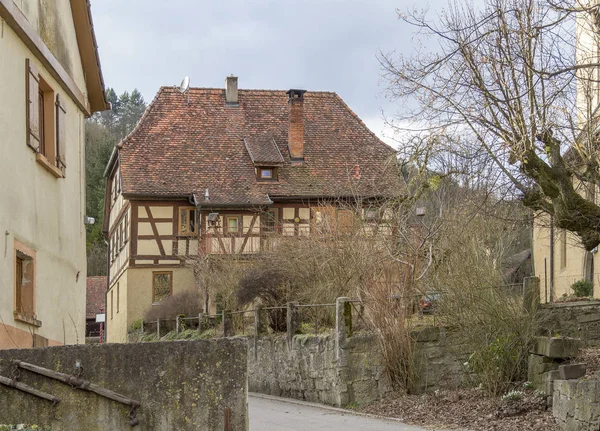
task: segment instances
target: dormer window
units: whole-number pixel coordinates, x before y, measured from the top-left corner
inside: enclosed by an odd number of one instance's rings
[[[277,180],[276,173],[276,168],[272,167],[259,167],[256,169],[257,175],[257,179],[260,181],[266,181]]]

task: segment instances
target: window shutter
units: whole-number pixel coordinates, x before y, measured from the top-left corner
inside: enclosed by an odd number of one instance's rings
[[[26,111],[27,127],[27,145],[31,147],[35,152],[38,152],[40,147],[40,133],[39,102],[39,74],[37,68],[30,59],[26,59],[26,101],[27,107]]]
[[[65,176],[66,166],[66,109],[61,97],[57,93],[56,104],[56,124],[57,154],[56,161],[58,167],[62,172]]]

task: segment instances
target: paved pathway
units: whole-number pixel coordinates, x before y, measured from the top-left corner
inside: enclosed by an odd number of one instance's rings
[[[317,431],[321,430],[334,431],[425,431],[425,429],[413,426],[406,425],[396,421],[372,418],[360,416],[334,409],[319,407],[313,404],[286,400],[274,397],[265,398],[261,395],[251,395],[249,397],[249,413],[250,431]]]

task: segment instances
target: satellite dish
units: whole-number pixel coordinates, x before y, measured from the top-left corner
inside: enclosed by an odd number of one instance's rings
[[[180,85],[179,90],[181,93],[185,94],[186,92],[189,88],[190,82],[190,78],[187,76],[185,76]]]

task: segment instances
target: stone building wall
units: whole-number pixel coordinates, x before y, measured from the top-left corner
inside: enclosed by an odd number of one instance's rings
[[[561,303],[557,303],[542,305],[539,310],[540,324],[542,335],[547,336],[554,336],[580,338],[584,344],[591,346],[600,346],[600,301],[580,301],[582,302]]]

